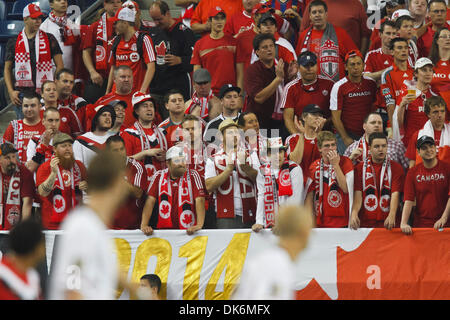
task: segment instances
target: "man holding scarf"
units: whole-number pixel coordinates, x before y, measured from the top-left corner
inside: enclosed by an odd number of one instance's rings
[[[349,36],[345,30],[328,22],[327,4],[321,0],[313,0],[309,5],[309,17],[311,22],[311,26],[303,31],[300,35],[297,44],[296,51],[297,55],[304,51],[310,51],[316,54],[318,58],[318,63],[319,67],[318,74],[335,82],[345,76],[344,61],[346,54],[352,50],[357,50],[355,43]]]
[[[279,206],[287,204],[298,205],[303,204],[304,199],[303,186],[303,173],[301,167],[294,162],[286,159],[286,146],[283,145],[281,137],[276,137],[267,139],[267,156],[269,161],[260,168],[256,179],[258,194],[256,218],[256,222],[252,227],[253,231],[258,232],[264,228],[271,228],[275,223],[275,217],[278,213]]]
[[[310,175],[306,185],[308,192],[306,197],[305,204],[316,216],[316,226],[326,228],[338,228],[347,227],[349,223],[349,217],[351,212],[353,200],[353,184],[354,178],[353,165],[350,159],[339,155],[337,151],[337,141],[335,135],[331,132],[327,131],[323,131],[318,134],[317,139],[318,149],[322,157],[313,162],[310,167]]]
[[[17,161],[17,151],[11,143],[5,143],[0,146],[0,230],[9,230],[22,219],[26,219],[31,216],[33,199],[35,194],[35,186],[33,176],[28,169]]]
[[[350,226],[352,229],[365,228],[380,228],[384,227],[390,231],[396,223],[397,212],[399,208],[400,194],[403,190],[404,172],[400,164],[392,160],[387,156],[388,146],[388,140],[385,134],[381,132],[374,132],[369,137],[369,142],[370,154],[364,161],[359,163],[355,168],[354,198]]]
[[[54,136],[53,140],[54,156],[39,167],[36,177],[36,186],[41,199],[42,215],[42,222],[45,229],[58,229],[61,223],[69,211],[82,202],[82,191],[87,191],[86,173],[86,169],[82,162],[75,160],[72,146],[73,140],[70,136],[64,133],[59,133]]]
[[[42,84],[47,80],[53,80],[53,72],[52,67],[53,61],[57,70],[64,68],[62,52],[57,40],[54,36],[39,29],[41,25],[43,14],[38,6],[34,4],[30,4],[25,7],[23,12],[24,28],[18,36],[9,40],[6,46],[4,73],[5,82],[11,102],[17,107],[16,113],[19,119],[24,117],[20,109],[21,103],[21,95],[25,91],[40,91]],[[14,67],[15,74],[11,73]],[[13,82],[14,78],[16,82]]]
[[[203,227],[205,216],[205,192],[201,178],[197,171],[187,168],[186,162],[187,158],[182,147],[178,146],[174,146],[169,149],[166,154],[167,168],[163,170],[158,171],[152,181],[143,213],[141,225],[141,229],[146,235],[150,235],[153,231],[149,224],[152,212],[156,203],[158,210],[158,217],[156,227],[158,229],[179,229],[186,230],[187,234],[192,235]]]

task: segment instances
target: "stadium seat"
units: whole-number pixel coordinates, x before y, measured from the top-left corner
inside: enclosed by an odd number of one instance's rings
[[[0,1],[0,21],[3,21],[6,17],[6,3],[4,1]]]

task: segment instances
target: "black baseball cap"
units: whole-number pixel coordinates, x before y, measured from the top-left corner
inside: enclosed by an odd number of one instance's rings
[[[432,137],[424,135],[418,139],[416,144],[416,148],[419,149],[425,144],[430,144],[435,145],[435,141]]]
[[[235,86],[231,84],[226,84],[222,86],[219,93],[219,98],[222,99],[226,93],[231,91],[235,91],[239,93],[241,92],[241,91],[240,87]]]
[[[6,142],[0,145],[0,155],[4,155],[5,156],[9,154],[10,153],[15,153],[19,151],[14,147],[14,145],[13,144]]]
[[[302,112],[303,113],[319,113],[323,115],[324,115],[324,113],[323,111],[318,105],[314,104],[309,104],[305,106]]]
[[[259,26],[263,23],[268,20],[272,20],[276,26],[277,22],[276,19],[270,12],[266,12],[262,14],[258,21],[258,26]]]
[[[308,65],[313,65],[317,64],[317,57],[313,52],[309,51],[305,51],[298,56],[298,64],[304,67],[305,67]]]

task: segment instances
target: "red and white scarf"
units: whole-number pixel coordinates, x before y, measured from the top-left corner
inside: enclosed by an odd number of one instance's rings
[[[360,148],[362,150],[362,154],[356,159],[356,162],[362,162],[366,160],[369,157],[370,153],[366,139],[364,134],[359,140],[357,145],[356,148]]]
[[[36,85],[34,85],[33,80],[30,53],[29,42],[24,30],[18,35],[15,47],[15,78],[16,80],[15,87],[35,87],[39,92],[43,83],[47,80],[53,80],[52,63],[50,44],[49,40],[45,32],[38,30],[35,39],[36,67]]]
[[[314,173],[315,179],[315,192],[314,196],[315,212],[317,216],[317,226],[322,222],[324,210],[327,211],[329,216],[340,217],[344,217],[347,215],[344,204],[344,196],[343,192],[339,187],[336,178],[336,174],[332,165],[328,164],[324,164],[322,157],[317,163]],[[328,195],[326,201],[324,199],[324,194]]]
[[[27,160],[26,153],[25,151],[24,153],[24,147],[27,147],[23,144],[25,143],[24,136],[24,130],[23,126],[24,126],[23,120],[11,120],[11,125],[13,129],[14,135],[14,140],[13,142],[15,147],[18,151],[18,156],[20,161],[24,162]]]
[[[57,16],[51,11],[48,16],[49,20],[56,24],[57,25],[61,28],[63,28],[64,42],[63,40],[64,44],[65,45],[69,46],[74,44],[77,42],[77,38],[75,34],[74,35],[74,30],[72,30],[68,24],[69,20],[66,13],[64,16],[60,17]]]
[[[278,210],[279,201],[279,197],[284,196],[291,196],[293,193],[292,184],[290,174],[290,165],[289,161],[285,161],[282,165],[276,178],[273,175],[271,167],[269,163],[261,167],[262,172],[264,176],[264,201],[265,223],[265,228],[272,227],[275,223],[275,215]]]
[[[383,162],[380,177],[380,189],[378,189],[377,184],[375,170],[372,163],[371,157],[367,157],[363,165],[362,177],[363,187],[362,194],[363,192],[363,203],[367,219],[380,221],[385,220],[390,210],[391,188],[391,184],[392,176],[390,160],[387,156]]]
[[[20,221],[21,217],[21,209],[20,186],[20,170],[18,167],[10,179],[8,188],[5,192],[4,188],[3,175],[0,170],[0,230],[9,230],[16,224]],[[3,198],[6,193],[6,202],[4,198]]]
[[[70,171],[64,170],[58,165],[58,173],[51,195],[51,200],[53,205],[50,220],[53,223],[60,223],[65,217],[70,209],[74,208],[82,199],[78,199],[75,189],[77,185],[78,186],[82,179],[80,166],[78,165],[76,161]],[[71,198],[66,200],[65,196],[65,192],[66,188],[70,188],[71,194]],[[70,205],[66,202],[70,200]]]
[[[141,124],[137,120],[134,124],[134,126],[138,133],[140,138],[141,146],[142,150],[145,150],[153,148],[152,147],[151,141],[158,140],[158,143],[163,150],[167,150],[167,145],[166,140],[163,134],[159,128],[155,125],[152,126],[153,131],[153,135],[149,138]]]
[[[208,117],[209,113],[209,102],[210,100],[213,96],[212,90],[210,90],[209,95],[206,97],[198,97],[197,92],[194,92],[192,96],[190,105],[186,108],[185,114],[190,114],[192,111],[193,107],[197,105],[200,106],[201,110],[200,112],[200,116],[202,119],[206,119]]]
[[[101,17],[97,27],[96,38],[96,66],[95,64],[97,70],[108,70],[108,54],[113,46],[108,44],[108,26],[107,22],[108,20],[106,11]]]
[[[255,222],[256,214],[256,196],[255,187],[253,181],[243,172],[237,163],[235,166],[238,175],[243,211],[243,223],[246,224]],[[235,218],[234,197],[234,187],[233,174],[231,174],[227,180],[216,190],[216,209],[218,218]],[[220,175],[227,167],[227,155],[222,148],[213,156],[215,167],[216,175]]]
[[[195,213],[191,177],[189,168],[179,180],[178,185],[178,201],[174,203],[178,204],[178,223],[179,229],[187,229],[196,224],[196,218]],[[171,216],[173,201],[169,170],[167,168],[159,172],[160,176],[158,188],[159,192],[158,191],[159,214],[157,226],[158,229],[169,229],[174,227]]]

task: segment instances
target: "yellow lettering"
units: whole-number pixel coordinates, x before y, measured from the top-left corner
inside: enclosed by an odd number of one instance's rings
[[[129,269],[131,261],[131,247],[127,240],[120,238],[114,238],[115,244],[115,250],[119,265],[119,270],[128,274]],[[116,299],[118,299],[121,295],[123,291],[123,288],[117,288],[116,293]]]

